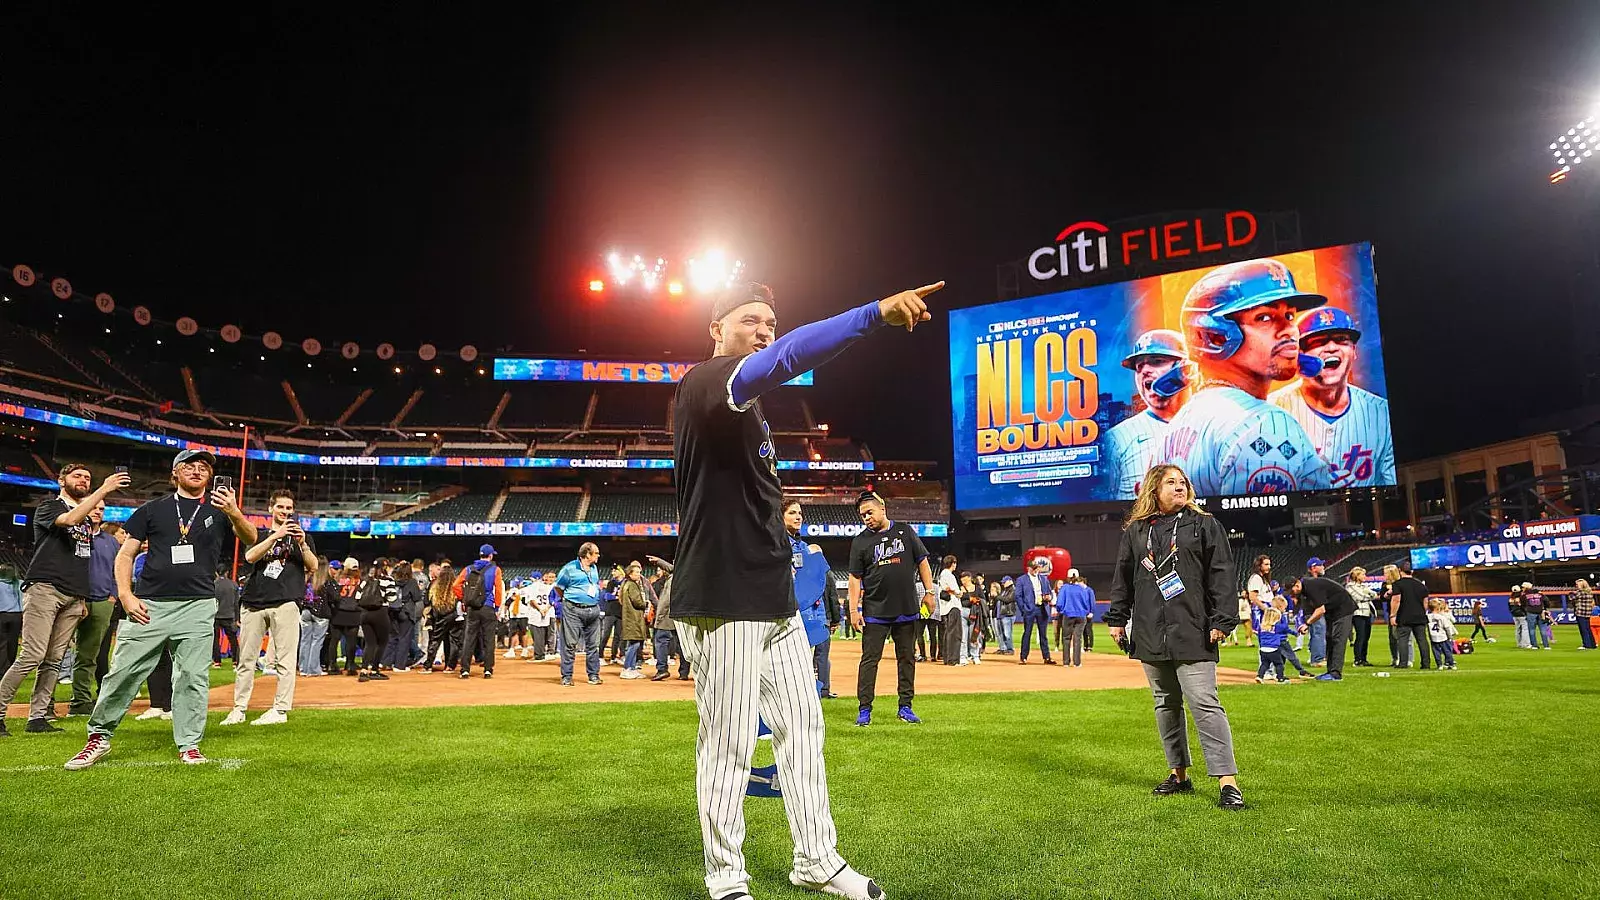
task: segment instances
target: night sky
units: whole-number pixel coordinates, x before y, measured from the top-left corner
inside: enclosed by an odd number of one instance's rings
[[[1581,182],[1551,187],[1547,136],[1600,106],[1600,3],[1501,4],[1499,15],[1463,15],[1464,4],[1344,4],[1319,15],[1166,16],[1139,4],[1125,18],[1071,13],[938,18],[839,9],[802,20],[763,9],[706,14],[609,6],[521,21],[485,15],[300,11],[202,20],[9,9],[0,27],[0,264],[25,263],[156,312],[298,337],[555,353],[668,343],[679,356],[704,351],[696,315],[595,300],[581,288],[591,265],[610,246],[678,259],[714,243],[731,249],[778,292],[780,325],[797,324],[900,289],[946,278],[945,308],[995,300],[995,264],[1024,256],[1069,222],[1193,208],[1298,209],[1307,246],[1373,240],[1397,447],[1401,462],[1517,434],[1521,417],[1579,403],[1597,293],[1574,294],[1573,278],[1595,249],[1581,228],[1598,195]],[[813,406],[836,430],[866,439],[881,458],[950,459],[948,365],[942,316],[913,336],[883,334],[819,373]]]

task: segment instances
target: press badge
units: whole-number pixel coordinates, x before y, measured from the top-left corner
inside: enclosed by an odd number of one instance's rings
[[[263,569],[262,574],[265,578],[277,579],[284,568],[284,563],[279,560],[275,560],[268,563]]]
[[[195,560],[194,545],[180,544],[172,547],[171,556],[172,563],[176,565],[183,564],[192,564]]]
[[[1157,583],[1164,600],[1170,600],[1184,592],[1184,587],[1178,572],[1174,571],[1158,578]]]

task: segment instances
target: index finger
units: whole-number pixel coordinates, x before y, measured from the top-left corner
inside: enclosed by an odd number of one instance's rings
[[[946,283],[942,279],[941,281],[914,289],[913,293],[915,293],[919,298],[926,297],[944,288]]]

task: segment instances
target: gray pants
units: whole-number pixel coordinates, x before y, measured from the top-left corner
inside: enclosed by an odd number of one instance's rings
[[[1063,618],[1063,644],[1061,648],[1065,664],[1075,666],[1081,666],[1084,633],[1086,621],[1086,617],[1078,617],[1074,616]]]
[[[1217,693],[1216,663],[1207,661],[1161,661],[1142,664],[1155,701],[1155,717],[1168,765],[1175,768],[1191,765],[1183,703],[1187,700],[1197,728],[1210,777],[1237,775],[1230,725]]]
[[[1391,631],[1396,634],[1400,668],[1410,668],[1412,660],[1412,643],[1414,639],[1418,649],[1420,669],[1429,669],[1432,656],[1432,649],[1427,630],[1426,624],[1394,626]]]
[[[1347,650],[1353,627],[1353,616],[1347,616],[1337,619],[1329,620],[1326,633],[1327,673],[1342,677]]]

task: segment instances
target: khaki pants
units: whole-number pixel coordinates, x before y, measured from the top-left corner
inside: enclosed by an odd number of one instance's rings
[[[235,669],[234,711],[242,713],[247,709],[252,693],[257,661],[264,635],[271,633],[268,662],[278,678],[272,708],[285,714],[292,709],[296,675],[296,660],[301,622],[299,607],[290,600],[277,606],[261,609],[241,609],[239,648]]]
[[[50,584],[39,582],[28,585],[23,592],[21,646],[18,657],[0,680],[0,716],[24,679],[37,670],[38,676],[31,696],[28,715],[30,719],[44,718],[48,713],[59,676],[60,662],[75,634],[78,623],[87,614],[84,598],[67,595]]]

